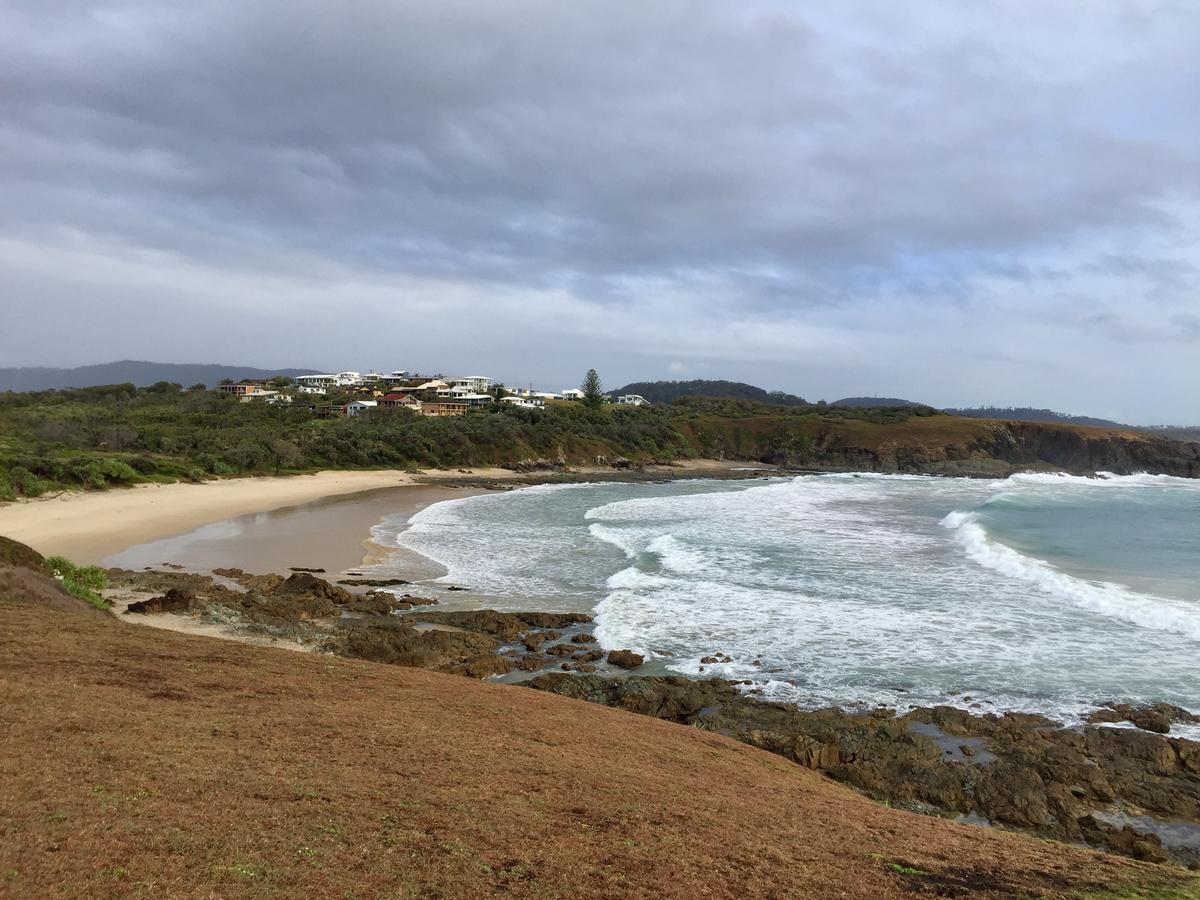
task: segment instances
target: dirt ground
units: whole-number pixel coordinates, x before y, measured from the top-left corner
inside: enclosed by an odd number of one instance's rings
[[[907,896],[1186,896],[1194,882],[1181,870],[1138,863],[1081,849],[888,809],[771,754],[708,733],[539,692],[422,671],[244,645],[126,623],[55,598],[53,585],[41,576],[0,569],[0,897],[445,897],[664,897],[883,898]]]

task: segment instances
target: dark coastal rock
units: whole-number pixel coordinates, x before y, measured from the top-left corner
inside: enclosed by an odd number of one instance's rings
[[[293,572],[301,572],[319,574],[323,574],[326,570],[323,568],[317,568],[297,567],[293,566],[288,569]]]
[[[1152,732],[1163,734],[1168,734],[1171,729],[1172,720],[1162,712],[1151,708],[1135,710],[1129,717],[1129,721],[1137,727]]]
[[[254,590],[267,593],[272,593],[283,583],[284,578],[276,574],[256,575],[235,567],[228,568],[214,568],[213,573],[218,576],[228,578],[247,590]]]
[[[423,668],[481,677],[512,670],[512,662],[495,654],[498,644],[494,639],[482,634],[432,629],[420,631],[402,621],[384,620],[379,622],[348,624],[326,644],[326,649],[338,655],[397,665]]]
[[[250,622],[265,625],[285,625],[335,617],[340,614],[340,608],[326,597],[309,594],[291,594],[262,593],[251,589],[236,601],[244,618]]]
[[[607,658],[609,664],[618,666],[622,668],[629,669],[640,667],[644,662],[644,656],[627,649],[610,651]]]
[[[522,639],[523,644],[526,649],[531,652],[536,652],[549,638],[549,632],[536,631],[525,634]]]
[[[577,648],[570,644],[563,644],[559,643],[549,647],[544,652],[549,656],[569,656],[574,654]]]
[[[309,573],[303,572],[297,572],[282,581],[272,593],[282,596],[311,596],[323,598],[339,605],[346,605],[354,602],[357,596]]]
[[[579,644],[584,643],[595,643],[595,636],[590,633],[577,633],[571,637],[572,642]]]
[[[164,595],[137,602],[130,603],[124,612],[127,614],[156,614],[191,611],[196,599],[196,595],[189,591],[171,588]]]
[[[1087,721],[1092,724],[1128,722],[1144,730],[1162,734],[1169,734],[1172,725],[1177,723],[1188,724],[1200,723],[1200,717],[1180,707],[1165,703],[1136,707],[1130,704],[1120,703],[1107,703],[1089,716]]]
[[[407,585],[412,582],[402,579],[396,578],[386,579],[346,578],[338,581],[337,585],[356,586],[379,587],[385,587]]]
[[[772,752],[852,786],[877,799],[916,810],[946,814],[978,813],[994,822],[1062,840],[1085,840],[1140,859],[1157,859],[1153,840],[1142,841],[1136,829],[1100,840],[1086,835],[1080,820],[1117,802],[1168,820],[1200,822],[1200,744],[1139,730],[1096,727],[1080,730],[1065,728],[1042,716],[1022,713],[978,716],[951,706],[917,709],[901,717],[889,710],[854,715],[838,709],[802,710],[787,704],[765,702],[738,691],[734,683],[718,679],[697,682],[682,678],[574,676],[555,672],[532,679],[531,687],[707,729]]]
[[[526,458],[515,463],[503,464],[502,467],[517,473],[526,473],[551,471],[560,472],[565,471],[567,467],[565,458],[560,456],[555,459],[541,458]]]
[[[440,670],[449,673],[477,679],[482,679],[511,672],[515,667],[514,663],[505,657],[492,654],[482,654],[460,663]]]
[[[1078,819],[1080,835],[1086,842],[1135,859],[1159,863],[1168,862],[1170,858],[1164,849],[1161,840],[1155,835],[1138,832],[1128,825],[1118,828],[1104,822],[1089,814]]]
[[[410,610],[413,608],[413,599],[420,599],[407,597],[399,598],[387,592],[373,591],[351,602],[344,607],[345,611],[365,615],[388,615],[394,612]]]
[[[479,632],[496,636],[507,642],[516,642],[523,633],[536,629],[560,629],[593,621],[591,617],[581,613],[507,613],[486,610],[424,611],[410,615],[414,620]]]

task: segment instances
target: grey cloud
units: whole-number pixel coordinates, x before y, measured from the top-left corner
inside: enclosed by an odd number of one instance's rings
[[[240,290],[302,275],[325,290],[364,279],[425,279],[457,298],[563,291],[583,329],[589,302],[604,315],[671,329],[670,318],[760,323],[803,341],[804,329],[849,336],[888,321],[905,347],[905,322],[942,310],[946,346],[985,342],[954,310],[1021,308],[1030,330],[1078,320],[1078,293],[1101,291],[1099,314],[1118,332],[1131,317],[1117,293],[1132,291],[1186,321],[1195,296],[1196,255],[1188,249],[1200,196],[1200,130],[1191,105],[1200,87],[1200,12],[1181,2],[1127,2],[1081,12],[1071,3],[857,3],[838,11],[763,1],[737,5],[670,0],[632,5],[593,2],[292,2],[163,4],[144,0],[79,1],[0,10],[0,236],[44,246],[86,245],[89,256],[138,250],[177,259],[180,272],[233,272]],[[611,335],[598,351],[643,375],[666,374],[668,362],[647,350],[632,358]],[[52,304],[82,303],[51,272],[29,287]],[[797,378],[837,378],[775,366],[770,382],[812,394]],[[202,318],[204,298],[164,289],[169,303]],[[931,390],[937,382],[914,372],[913,390]],[[830,352],[832,366],[867,365]],[[414,303],[411,290],[395,287],[397,302]]]

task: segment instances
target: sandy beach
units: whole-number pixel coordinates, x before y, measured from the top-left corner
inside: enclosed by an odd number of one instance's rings
[[[98,564],[129,548],[189,532],[214,523],[312,504],[302,512],[322,511],[320,518],[298,514],[281,520],[288,530],[270,527],[280,540],[258,543],[251,558],[249,539],[225,541],[220,565],[233,566],[254,562],[258,571],[272,571],[299,564],[340,570],[363,561],[354,557],[372,526],[384,515],[412,504],[412,512],[435,500],[478,491],[490,483],[532,484],[550,478],[620,477],[611,468],[579,469],[564,476],[537,472],[520,475],[501,468],[475,468],[470,470],[410,472],[396,470],[356,471],[323,471],[316,474],[226,479],[196,484],[145,485],[102,492],[71,492],[52,497],[0,505],[0,534],[27,544],[45,555],[61,554],[80,564]],[[674,467],[658,467],[639,476],[676,477],[718,476],[738,469],[738,464],[696,459]],[[405,493],[342,506],[334,499],[403,487]],[[142,564],[155,565],[174,561],[165,557]],[[323,553],[330,565],[311,562]],[[333,536],[351,534],[352,540],[333,540]]]
[[[386,517],[399,516],[406,520],[432,503],[483,493],[484,489],[448,485],[408,484],[322,498],[277,509],[232,517],[130,547],[100,559],[102,565],[137,570],[181,567],[192,572],[209,572],[218,568],[239,568],[256,573],[287,574],[295,568],[323,569],[327,577],[358,570],[384,557],[404,559],[404,576],[411,579],[440,576],[444,572],[426,558],[391,547],[382,547],[371,540],[370,529]]]

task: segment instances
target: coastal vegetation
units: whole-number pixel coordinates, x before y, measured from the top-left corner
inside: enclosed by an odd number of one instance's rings
[[[108,579],[106,571],[98,566],[79,566],[61,556],[52,556],[45,559],[45,564],[69,594],[90,604],[98,609],[107,609],[111,606],[100,593],[107,587]]]
[[[927,407],[853,408],[770,404],[751,399],[680,396],[673,403],[648,406],[554,402],[539,410],[498,403],[454,417],[418,416],[402,408],[374,410],[356,418],[321,418],[301,404],[244,403],[196,385],[186,390],[176,383],[160,382],[140,389],[131,383],[65,390],[0,394],[0,500],[40,496],[54,491],[103,488],[149,482],[196,481],[231,475],[296,473],[333,468],[449,468],[489,466],[669,463],[699,457],[741,459],[809,469],[933,472],[943,474],[1005,474],[1017,465],[1055,466],[1074,471],[1155,471],[1184,476],[1200,475],[1200,447],[1131,433],[1032,423],[1009,423],[943,415]]]

